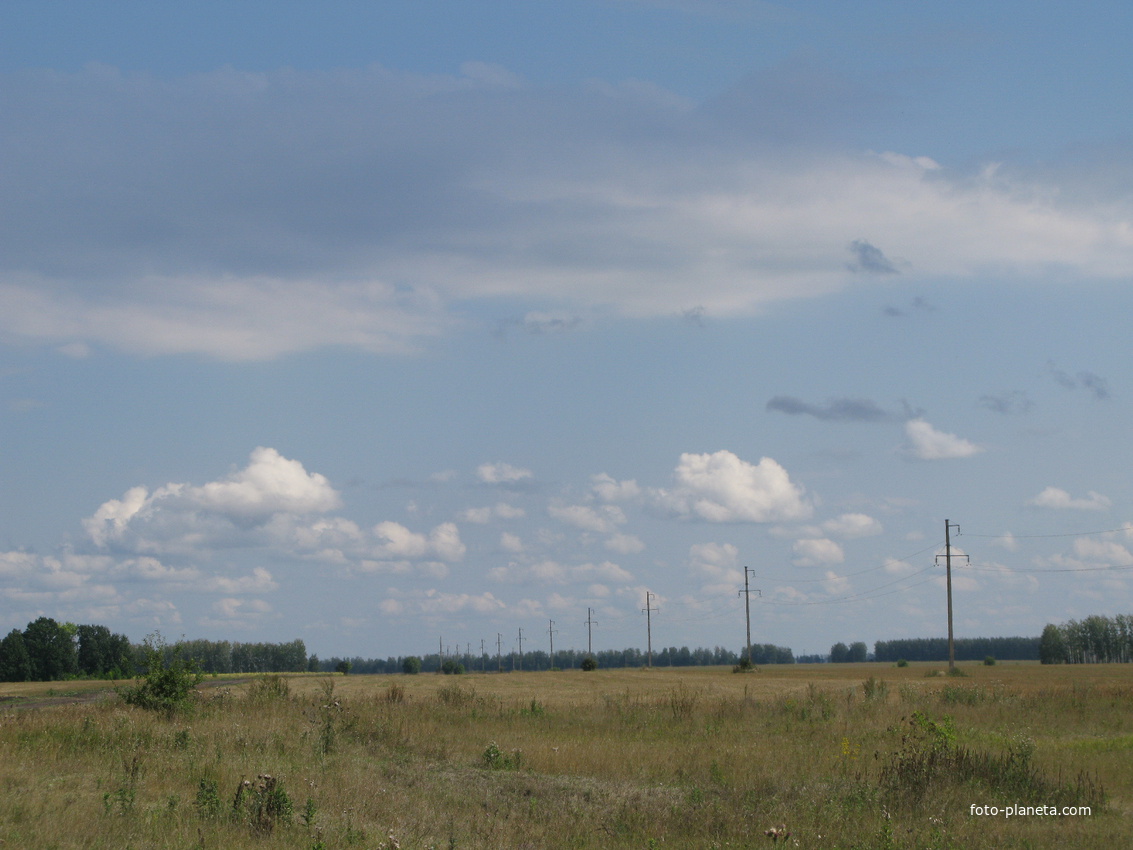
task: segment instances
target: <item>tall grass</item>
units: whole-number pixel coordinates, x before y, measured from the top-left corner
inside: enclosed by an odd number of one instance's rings
[[[203,689],[190,712],[170,715],[127,706],[113,696],[87,704],[0,710],[0,838],[6,847],[315,848],[543,847],[596,848],[800,846],[842,848],[1128,847],[1133,784],[1127,763],[1133,740],[1133,687],[1122,670],[1082,678],[1046,668],[970,667],[967,680],[924,679],[923,670],[851,665],[841,670],[795,668],[736,677],[727,670],[611,671],[434,677],[260,678]],[[971,805],[1089,805],[1090,817],[972,817]]]

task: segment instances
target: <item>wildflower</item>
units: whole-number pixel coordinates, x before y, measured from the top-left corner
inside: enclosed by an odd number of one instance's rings
[[[774,843],[781,839],[787,840],[786,839],[790,838],[790,833],[784,824],[782,824],[777,827],[773,827],[765,831],[765,835],[771,838]]]

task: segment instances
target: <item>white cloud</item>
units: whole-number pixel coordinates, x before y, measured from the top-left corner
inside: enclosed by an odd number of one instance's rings
[[[632,500],[641,495],[641,489],[634,480],[617,481],[606,473],[602,473],[592,476],[592,489],[599,498],[608,502]]]
[[[798,566],[815,566],[840,563],[844,562],[844,553],[842,548],[838,543],[826,538],[810,538],[796,541],[793,546],[793,551],[797,554],[792,563]]]
[[[822,523],[822,529],[826,534],[847,539],[853,539],[879,535],[883,532],[882,524],[877,520],[865,514],[859,513],[847,513]]]
[[[411,559],[433,556],[449,561],[460,561],[466,552],[466,546],[461,542],[457,526],[452,523],[443,523],[434,528],[428,535],[413,532],[401,524],[385,520],[374,528],[375,537],[385,542],[374,550],[373,557],[383,559],[392,559],[405,558]]]
[[[909,441],[908,453],[919,460],[934,460],[964,458],[983,452],[983,448],[967,440],[950,433],[938,431],[929,423],[923,419],[913,419],[906,422],[906,434]]]
[[[507,532],[502,532],[500,538],[500,547],[506,551],[518,554],[524,551],[524,546],[520,537],[514,534]]]
[[[1028,505],[1047,508],[1095,511],[1104,511],[1109,509],[1112,504],[1109,498],[1094,491],[1088,491],[1086,498],[1074,498],[1065,490],[1050,486],[1028,501]]]
[[[785,469],[772,459],[764,457],[755,465],[748,463],[726,449],[710,454],[682,454],[674,473],[676,485],[671,491],[657,490],[651,492],[655,503],[663,509],[677,516],[716,522],[768,522],[805,519],[811,515],[813,508],[803,497],[803,488],[791,482]]]
[[[613,533],[618,525],[624,524],[626,520],[624,512],[618,507],[614,505],[604,505],[597,508],[583,505],[564,506],[552,504],[548,506],[548,514],[566,524],[581,530],[602,533]]]
[[[636,536],[631,534],[617,533],[605,541],[604,546],[611,551],[624,555],[641,553],[646,547],[645,543]]]
[[[133,529],[138,535],[135,546],[140,549],[159,549],[171,541],[199,542],[205,533],[217,533],[219,523],[242,527],[264,523],[277,514],[305,515],[330,511],[341,505],[340,497],[323,475],[307,472],[300,462],[285,458],[272,448],[259,447],[253,451],[246,467],[222,479],[199,486],[180,483],[168,483],[150,494],[145,487],[132,487],[121,500],[108,500],[82,523],[92,541],[99,547],[123,541]]]
[[[489,506],[467,509],[459,513],[459,519],[476,524],[486,524],[494,518],[503,519],[516,519],[523,518],[526,514],[525,510],[500,501],[494,506]]]
[[[494,581],[502,583],[519,583],[534,582],[546,584],[591,583],[607,583],[624,584],[633,580],[632,574],[613,562],[587,563],[570,566],[551,559],[546,559],[529,564],[512,563],[505,567],[496,567],[488,571],[488,577]]]
[[[175,79],[92,66],[73,74],[33,71],[5,77],[5,102],[40,103],[35,118],[12,123],[0,217],[11,223],[0,243],[0,333],[78,350],[91,344],[146,354],[195,352],[228,359],[262,359],[335,344],[378,353],[412,350],[450,325],[450,304],[510,297],[555,318],[595,307],[628,316],[677,315],[697,305],[710,314],[751,314],[777,300],[822,295],[854,284],[863,276],[846,269],[845,246],[873,233],[886,235],[879,249],[901,260],[908,279],[971,278],[990,269],[1016,279],[1062,268],[1079,277],[1127,278],[1133,271],[1128,211],[1119,204],[1076,207],[1059,190],[990,169],[976,178],[952,173],[923,155],[783,149],[774,120],[736,132],[727,109],[697,109],[655,86],[590,84],[573,91],[517,84],[509,70],[472,64],[454,75],[397,73],[375,65],[359,70],[247,73],[233,69]],[[295,124],[296,114],[317,114],[320,120]],[[626,137],[651,140],[626,151]],[[326,181],[327,174],[351,174],[350,181]],[[772,90],[763,102],[790,101]],[[136,238],[144,225],[153,238]]]
[[[514,466],[510,464],[501,462],[493,464],[487,463],[480,465],[477,469],[477,476],[482,482],[490,484],[511,484],[532,477],[533,473],[527,469]]]

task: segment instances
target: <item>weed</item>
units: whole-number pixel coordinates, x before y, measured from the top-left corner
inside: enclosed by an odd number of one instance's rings
[[[234,818],[246,821],[252,830],[259,833],[271,833],[277,824],[287,826],[291,824],[293,815],[293,805],[278,778],[268,774],[262,774],[257,777],[255,782],[245,779],[237,787],[232,806]]]
[[[312,798],[308,797],[302,811],[300,813],[300,818],[304,826],[310,829],[314,827],[316,823],[317,809],[315,802]]]
[[[115,791],[105,793],[103,799],[105,813],[109,815],[116,809],[120,815],[124,816],[132,813],[135,804],[139,779],[141,771],[141,752],[137,750],[128,758],[123,755],[123,782]]]
[[[668,695],[667,702],[674,719],[681,722],[686,722],[691,718],[700,700],[700,693],[681,681]]]
[[[520,715],[528,717],[542,717],[546,714],[546,710],[544,706],[534,698],[532,698],[529,707],[520,709]]]
[[[271,675],[255,679],[248,688],[247,697],[248,701],[254,704],[263,704],[275,702],[283,702],[290,699],[290,688],[286,680],[278,675]]]
[[[405,701],[405,688],[395,682],[391,682],[388,686],[384,697],[384,701],[390,704],[399,704]]]
[[[884,703],[887,699],[889,691],[888,686],[885,682],[874,677],[870,676],[862,685],[865,699],[867,703]]]
[[[219,793],[219,784],[215,779],[207,778],[201,778],[198,783],[198,787],[195,800],[195,806],[200,816],[206,819],[213,819],[219,816],[221,803]]]
[[[522,762],[522,752],[518,749],[512,750],[511,754],[505,754],[493,741],[485,749],[482,755],[482,760],[487,768],[493,770],[519,770]]]
[[[455,683],[441,687],[437,692],[437,698],[442,704],[451,708],[461,708],[473,705],[476,701],[475,690],[471,687],[463,688],[458,684]]]

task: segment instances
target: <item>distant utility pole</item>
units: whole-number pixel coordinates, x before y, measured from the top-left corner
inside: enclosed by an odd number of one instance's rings
[[[497,637],[497,652],[498,668],[498,672],[502,673],[502,634],[498,632]]]
[[[518,635],[519,657],[518,665],[521,672],[522,670],[522,660],[523,654],[522,645],[523,641],[522,628],[520,628]]]
[[[642,611],[647,614],[647,649],[648,653],[647,658],[647,667],[652,667],[651,635],[651,615],[652,609],[650,603],[651,598],[656,595],[646,590],[646,606]]]
[[[482,672],[486,672],[486,660],[485,643],[484,639],[481,639],[481,645],[482,667]]]
[[[592,655],[592,638],[591,627],[597,623],[592,620],[592,609],[588,607],[588,618],[586,622],[588,629],[588,655]]]
[[[954,632],[953,627],[953,614],[951,568],[951,557],[950,530],[954,528],[959,532],[959,526],[945,519],[945,533],[946,539],[945,554],[947,603],[948,634],[949,668],[950,672],[955,669]],[[941,556],[937,555],[937,563]]]
[[[748,665],[751,666],[751,645],[750,622],[750,601],[749,574],[754,574],[754,570],[746,566],[744,568],[745,586],[743,590],[738,592],[745,596],[746,624],[746,656]],[[757,589],[755,592],[761,596],[761,591]]]
[[[554,669],[554,662],[553,635],[558,631],[554,629],[554,621],[549,619],[550,658],[550,668]]]

